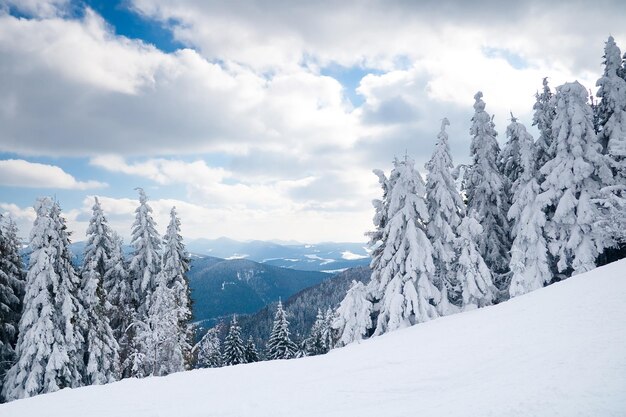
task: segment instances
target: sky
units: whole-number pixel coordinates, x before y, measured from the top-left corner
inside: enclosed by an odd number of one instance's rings
[[[146,189],[159,229],[164,232],[170,208],[175,205],[181,218],[183,235],[189,239],[227,237],[242,240],[365,241],[364,233],[373,228],[371,200],[381,195],[373,168],[389,171],[394,157],[410,154],[421,173],[433,150],[443,116],[451,121],[448,131],[455,164],[468,162],[473,95],[481,90],[503,145],[511,112],[531,130],[533,97],[546,76],[553,87],[576,79],[595,93],[595,83],[601,74],[604,43],[610,34],[626,49],[626,3],[621,1],[488,1],[329,1],[87,0],[0,0],[0,211],[16,219],[22,236],[27,237],[34,219],[33,203],[38,196],[53,196],[60,202],[75,240],[83,240],[94,197],[98,196],[113,228],[128,239],[137,201],[136,186]]]

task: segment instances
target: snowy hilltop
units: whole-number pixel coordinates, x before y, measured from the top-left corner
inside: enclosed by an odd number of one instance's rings
[[[61,416],[65,417],[232,416],[328,416],[424,416],[471,417],[488,416],[584,416],[623,417],[626,410],[626,329],[622,323],[626,313],[626,280],[623,273],[626,260],[622,260],[498,305],[446,317],[335,350],[325,355],[286,361],[273,361],[172,374],[168,376],[125,380],[107,385],[70,389],[0,405],[2,417]]]

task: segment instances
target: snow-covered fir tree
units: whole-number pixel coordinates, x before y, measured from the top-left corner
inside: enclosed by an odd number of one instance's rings
[[[287,319],[285,310],[283,308],[282,303],[279,299],[273,325],[273,326],[267,346],[267,357],[269,360],[284,359],[290,359],[294,357],[297,349],[296,344],[290,339],[289,324]]]
[[[161,241],[158,233],[156,229],[156,224],[152,216],[152,208],[149,206],[147,197],[143,189],[138,188],[140,206],[135,211],[135,220],[132,227],[131,242],[134,249],[133,256],[129,268],[129,274],[133,284],[134,297],[140,320],[144,319],[148,312],[152,292],[155,290],[157,277],[160,269],[161,258],[159,254]]]
[[[581,273],[594,268],[597,256],[607,245],[608,236],[597,225],[602,222],[602,215],[594,199],[598,197],[603,185],[611,182],[611,173],[600,152],[601,148],[594,131],[592,110],[587,101],[587,91],[579,82],[565,84],[557,88],[556,98],[557,112],[552,128],[556,149],[555,156],[540,169],[545,179],[541,185],[543,192],[541,198],[546,200],[548,219],[544,229],[550,252],[557,260],[558,271],[568,276],[570,272]]]
[[[227,366],[245,363],[245,346],[241,336],[241,329],[237,322],[236,316],[234,315],[227,335],[224,341],[224,345],[223,364]]]
[[[596,108],[599,127],[598,140],[604,148],[608,162],[614,177],[610,187],[604,190],[605,196],[608,200],[605,208],[610,217],[606,225],[609,233],[626,254],[626,191],[626,80],[619,75],[622,68],[622,59],[620,51],[613,38],[609,37],[606,43],[604,58],[604,73],[597,83],[599,89],[597,94],[601,100]]]
[[[520,140],[524,140],[518,135],[530,135],[511,113],[511,121],[506,131],[507,141],[500,155],[500,169],[505,179],[505,192],[508,198],[507,203],[511,204],[513,197],[515,185],[522,171],[520,148]]]
[[[82,337],[79,330],[84,318],[81,306],[76,296],[79,288],[79,279],[72,265],[69,250],[69,241],[64,220],[61,216],[59,206],[48,198],[41,198],[35,204],[36,219],[30,237],[31,252],[26,280],[23,312],[19,324],[19,334],[16,349],[16,362],[7,374],[3,393],[4,397],[10,400],[28,397],[69,387],[76,387],[82,385],[83,358]]]
[[[495,284],[503,297],[508,289],[508,272],[510,241],[509,234],[509,226],[506,214],[508,210],[507,196],[505,190],[506,182],[498,167],[498,160],[500,151],[492,119],[486,111],[482,93],[478,92],[474,97],[475,101],[474,107],[475,111],[470,132],[473,137],[470,148],[471,152],[472,162],[465,174],[464,185],[467,196],[467,205],[468,211],[474,211],[477,219],[483,228],[483,232],[478,238],[477,244],[484,261],[492,272]]]
[[[136,315],[134,295],[123,251],[123,241],[116,233],[112,231],[112,242],[113,246],[107,264],[103,280],[107,303],[109,321],[114,337],[118,344],[118,349],[121,377],[125,378],[131,376],[133,368],[131,350],[135,329],[132,324],[135,320]]]
[[[205,334],[198,343],[196,347],[197,353],[197,367],[202,368],[216,368],[222,366],[222,360],[221,343],[218,332],[219,328],[210,328]]]
[[[461,299],[460,290],[454,270],[456,255],[454,247],[456,236],[456,230],[464,213],[465,206],[452,175],[453,164],[448,141],[448,135],[445,129],[449,124],[448,118],[444,118],[441,127],[434,153],[426,166],[428,174],[426,184],[426,198],[430,220],[427,226],[427,232],[432,244],[433,261],[435,266],[435,282],[442,295],[441,307],[439,312],[443,315],[451,312],[451,306],[448,305],[448,301],[458,305]]]
[[[151,295],[150,307],[145,321],[138,326],[136,339],[142,353],[141,364],[138,377],[150,375],[161,376],[176,372],[185,370],[185,353],[180,343],[179,326],[179,308],[176,304],[175,291],[168,287],[168,277],[163,273],[158,273],[156,287]]]
[[[327,343],[327,336],[328,332],[327,325],[327,321],[320,309],[318,309],[316,320],[311,329],[310,334],[306,341],[306,352],[307,356],[313,356],[327,353],[330,348]]]
[[[605,46],[604,61],[604,71],[603,75],[597,82],[598,89],[597,96],[600,100],[597,106],[597,113],[599,128],[598,141],[610,156],[615,156],[626,157],[626,81],[618,75],[622,65],[621,51],[615,42],[613,37],[609,36]]]
[[[336,318],[334,310],[329,306],[326,311],[324,315],[324,319],[325,323],[324,325],[325,333],[324,337],[326,345],[329,351],[335,347],[334,341],[333,324]]]
[[[258,352],[256,346],[252,337],[249,337],[245,348],[245,363],[252,363],[260,361]]]
[[[543,208],[544,204],[538,196],[541,190],[537,178],[536,151],[532,136],[528,133],[523,125],[513,120],[507,130],[518,138],[521,171],[516,181],[511,185],[514,190],[513,201],[508,213],[512,226],[512,235],[514,239],[512,244],[510,265],[511,275],[509,290],[510,297],[518,296],[540,288],[551,281],[552,277],[548,256],[547,243],[543,235],[546,218]]]
[[[114,243],[112,239],[112,233],[97,197],[92,208],[93,212],[87,230],[87,239],[83,257],[81,302],[86,315],[86,327],[83,331],[84,342],[85,368],[84,381],[86,385],[105,384],[119,379],[119,347],[109,323],[107,298],[104,286],[104,277],[110,264],[111,255],[114,250]]]
[[[368,291],[365,285],[361,282],[353,281],[352,285],[341,302],[335,314],[335,318],[332,323],[332,327],[337,336],[335,345],[340,346],[344,346],[356,341],[362,340],[370,335],[373,328],[372,316],[373,314],[373,305],[368,299]]]
[[[183,353],[185,360],[185,365],[188,369],[191,359],[191,344],[193,340],[192,328],[190,323],[191,315],[191,304],[187,273],[189,269],[190,260],[183,243],[183,239],[180,233],[180,221],[176,213],[175,206],[170,211],[170,220],[163,242],[162,273],[166,279],[167,285],[172,291],[174,298],[174,304],[179,315],[178,320],[178,342],[179,348]]]
[[[541,93],[536,92],[536,101],[533,107],[534,112],[532,125],[537,127],[539,131],[539,136],[535,142],[536,154],[536,160],[537,174],[539,174],[539,169],[549,160],[553,158],[555,150],[552,139],[552,123],[554,119],[556,110],[555,109],[554,95],[552,93],[548,84],[548,77],[543,78],[543,89]]]
[[[426,224],[429,220],[427,205],[425,199],[425,185],[420,175],[415,169],[413,160],[406,156],[401,160],[395,159],[394,167],[388,180],[380,179],[385,194],[384,201],[378,204],[374,220],[377,230],[370,235],[373,248],[371,265],[372,275],[368,288],[367,299],[373,303],[373,309],[377,316],[374,334],[379,335],[393,330],[429,320],[438,316],[437,307],[441,301],[441,294],[433,283],[435,270],[432,257],[432,247],[426,233]]]
[[[21,245],[17,236],[17,228],[11,218],[6,224],[0,214],[0,402],[3,402],[2,391],[5,376],[15,360],[15,350],[18,334],[18,327],[21,314],[24,286],[24,275],[20,252]]]
[[[462,290],[463,309],[469,309],[490,305],[495,298],[496,289],[493,284],[491,272],[484,261],[476,243],[484,232],[483,228],[475,218],[475,213],[470,211],[467,216],[463,218],[458,228],[458,237],[457,242],[458,260],[456,266],[457,279],[460,283]]]

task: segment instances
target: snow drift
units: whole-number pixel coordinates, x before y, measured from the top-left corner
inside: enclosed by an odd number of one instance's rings
[[[512,416],[626,417],[626,259],[498,305],[442,318],[333,351],[326,355],[295,360],[267,362],[174,374],[167,377],[126,380],[108,385],[64,390],[0,406],[0,415],[4,417],[57,416],[68,417],[273,416],[410,416]]]

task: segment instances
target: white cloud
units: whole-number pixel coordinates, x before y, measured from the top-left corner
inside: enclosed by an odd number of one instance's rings
[[[15,187],[44,188],[69,189],[83,190],[106,187],[107,184],[96,181],[79,181],[58,166],[29,162],[25,160],[10,159],[6,160],[0,160],[0,185]]]

